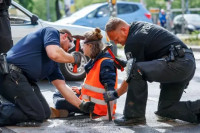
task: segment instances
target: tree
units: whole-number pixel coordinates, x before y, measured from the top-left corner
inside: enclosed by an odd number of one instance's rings
[[[62,17],[61,16],[59,5],[59,0],[56,0],[55,3],[55,7],[57,20],[58,20]]]
[[[33,0],[15,0],[16,2],[20,4],[27,9],[32,12],[33,8],[34,8],[34,4]]]

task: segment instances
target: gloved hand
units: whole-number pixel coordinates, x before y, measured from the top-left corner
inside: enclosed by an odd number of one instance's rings
[[[72,55],[73,56],[75,61],[74,60],[74,64],[79,64],[81,61],[81,57],[82,57],[80,52],[73,52]]]
[[[126,74],[126,78],[125,79],[127,83],[131,80],[133,71],[133,63],[135,63],[135,60],[132,58],[128,60],[127,63],[126,70],[125,68]]]
[[[121,66],[123,67],[126,67],[127,61],[125,61],[121,59],[115,58],[115,59],[119,64],[116,63],[114,60],[114,64],[117,69],[121,69]],[[119,64],[121,64],[119,65]],[[121,65],[121,66],[120,65]]]
[[[103,94],[104,99],[106,102],[115,100],[115,99],[119,98],[119,97],[116,91],[107,91],[104,93]]]
[[[88,113],[93,112],[95,104],[96,103],[91,102],[87,102],[83,101],[79,106],[81,111],[86,112],[84,113]]]

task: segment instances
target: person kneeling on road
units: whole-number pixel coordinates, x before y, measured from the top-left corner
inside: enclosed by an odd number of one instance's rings
[[[9,105],[0,104],[0,126],[11,125],[17,124],[20,126],[39,126],[42,122],[50,117],[51,111],[48,104],[42,94],[36,82],[46,78],[59,90],[65,99],[78,108],[82,111],[87,113],[93,111],[94,107],[94,103],[90,102],[83,102],[79,99],[76,96],[70,88],[70,87],[66,85],[65,80],[60,70],[58,63],[74,63],[76,64],[81,62],[81,55],[77,52],[72,55],[66,52],[71,47],[72,37],[71,33],[67,30],[63,29],[59,31],[55,29],[50,27],[46,27],[38,30],[38,31],[29,34],[23,38],[15,45],[9,50],[7,54],[7,58],[5,60],[5,54],[1,59],[1,68],[6,68],[5,65],[6,61],[8,63],[6,71],[1,71],[0,75],[3,76],[0,86],[0,91],[1,95],[13,104],[9,106]]]
[[[180,101],[183,92],[187,87],[190,81],[194,75],[196,67],[194,56],[192,50],[187,47],[182,41],[168,31],[156,25],[144,22],[134,22],[130,25],[124,21],[118,18],[111,18],[106,25],[106,30],[108,37],[112,40],[117,44],[126,45],[124,46],[126,57],[128,61],[126,71],[127,69],[127,77],[122,83],[120,88],[116,91],[109,91],[104,93],[104,97],[105,101],[111,101],[116,99],[127,91],[127,96],[123,115],[125,116],[113,121],[118,125],[126,125],[145,124],[146,120],[145,115],[148,90],[147,81],[151,82],[155,81],[160,83],[161,90],[158,105],[158,110],[154,113],[159,117],[158,121],[163,121],[173,119],[177,119],[193,123],[200,124],[200,100],[192,101]]]
[[[88,101],[91,96],[91,101],[95,103],[94,112],[93,110],[94,115],[104,116],[107,115],[107,103],[104,101],[103,96],[103,92],[105,92],[105,88],[104,84],[106,83],[109,91],[115,90],[117,87],[117,71],[113,63],[112,57],[109,54],[102,51],[103,45],[102,40],[101,42],[102,37],[101,32],[99,28],[96,28],[95,31],[89,31],[84,34],[84,38],[85,38],[83,46],[83,50],[84,54],[90,58],[90,60],[85,67],[86,75],[86,77],[82,86],[82,89],[80,90],[76,87],[72,87],[72,91],[73,89],[81,100]],[[82,111],[76,107],[70,104],[68,100],[67,102],[58,91],[53,96],[54,101],[56,109],[60,110],[68,110],[70,114],[71,113],[82,113]],[[111,114],[115,114],[116,106],[116,102],[111,104]]]

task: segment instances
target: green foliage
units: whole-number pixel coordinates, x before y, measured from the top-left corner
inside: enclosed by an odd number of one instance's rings
[[[39,16],[39,18],[44,19],[42,20],[47,20],[47,0],[34,0],[34,2],[36,6],[34,8],[33,13]],[[49,5],[50,17],[50,21],[55,21],[56,19],[55,4],[55,0],[49,0]]]
[[[92,4],[97,3],[107,2],[107,0],[75,0],[75,9],[78,10],[85,6]]]
[[[193,34],[188,34],[186,38],[180,38],[185,44],[190,45],[196,45],[200,46],[200,31],[195,31],[193,32],[191,33]]]
[[[13,0],[19,3],[27,9],[37,15],[42,19],[47,20],[47,0]],[[154,8],[161,8],[166,9],[166,4],[165,0],[142,0],[146,3],[146,7],[147,9]],[[107,2],[107,0],[74,0],[75,2],[75,10],[78,10],[85,6],[96,3],[103,2]],[[49,2],[50,9],[51,21],[55,21],[56,19],[55,4],[55,0],[48,0]],[[199,8],[200,6],[200,1],[198,0],[189,0],[189,7],[192,8]],[[181,1],[183,0],[174,0],[172,3],[172,8],[181,8]],[[123,0],[125,1],[140,2],[140,0]],[[64,1],[62,0],[60,0],[62,3],[64,6]],[[60,13],[64,15],[64,10]]]
[[[32,12],[33,8],[34,8],[34,4],[33,0],[13,0],[20,4],[27,9]]]

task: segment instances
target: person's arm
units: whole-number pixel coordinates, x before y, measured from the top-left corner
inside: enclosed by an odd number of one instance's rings
[[[62,95],[67,101],[75,106],[80,109],[79,105],[80,105],[82,101],[75,95],[71,88],[67,85],[66,84],[64,80],[60,80],[58,79],[53,81],[52,80],[52,84],[59,90]]]
[[[50,45],[46,46],[46,51],[49,58],[56,62],[61,63],[74,63],[74,61],[75,61],[73,56],[70,54],[66,52],[60,47],[57,45]]]
[[[128,83],[124,80],[120,86],[117,90],[118,97],[119,97],[125,93],[126,91],[127,93]]]
[[[106,82],[108,89],[108,91],[113,91],[115,90],[114,86],[115,88],[116,76],[116,69],[114,65],[113,66],[113,61],[111,60],[105,60],[101,63],[100,76],[100,81],[103,86]]]

